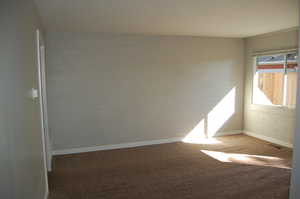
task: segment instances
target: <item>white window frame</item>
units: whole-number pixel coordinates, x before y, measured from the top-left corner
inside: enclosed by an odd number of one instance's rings
[[[290,49],[292,50],[273,51],[267,52],[263,52],[255,53],[253,56],[253,70],[252,85],[251,100],[251,104],[254,105],[270,107],[284,108],[291,109],[295,109],[295,106],[289,106],[286,104],[287,80],[287,56],[288,54],[297,53],[298,53],[298,50],[296,49]],[[284,88],[283,99],[283,105],[267,104],[259,103],[255,103],[254,98],[254,89],[258,86],[257,76],[257,57],[262,56],[267,56],[269,55],[275,55],[273,56],[280,55],[284,55],[284,70],[283,68],[284,77],[283,90]]]

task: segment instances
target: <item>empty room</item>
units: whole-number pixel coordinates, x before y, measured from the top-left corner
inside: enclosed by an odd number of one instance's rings
[[[298,54],[299,42],[299,0],[185,0],[25,0],[1,0],[0,5],[0,76],[0,199],[300,199],[300,127]]]

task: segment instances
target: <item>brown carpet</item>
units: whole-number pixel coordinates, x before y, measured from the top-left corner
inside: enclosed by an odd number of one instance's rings
[[[49,175],[50,191],[50,199],[288,199],[289,184],[291,171],[290,169],[292,153],[290,149],[277,147],[265,142],[243,135],[218,137],[219,144],[195,144],[177,143],[147,146],[134,148],[67,155],[55,156],[53,172]]]

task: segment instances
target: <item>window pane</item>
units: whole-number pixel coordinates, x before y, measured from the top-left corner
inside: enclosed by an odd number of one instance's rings
[[[287,94],[286,105],[291,107],[295,107],[296,103],[297,86],[297,79],[298,73],[296,72],[288,72],[287,75]]]
[[[253,86],[253,103],[257,104],[276,105],[281,105],[285,106],[294,107],[296,103],[297,81],[298,72],[297,74],[298,66],[297,61],[298,53],[291,53],[287,54],[284,54],[261,56],[256,57],[256,72],[254,77]]]
[[[283,88],[284,82],[284,73],[282,72],[269,72],[265,73],[261,72],[259,73],[258,74],[258,82],[256,92],[256,96],[260,97],[256,100],[261,100],[257,102],[261,104],[278,105],[283,105],[283,96],[284,86]]]
[[[287,91],[286,105],[291,107],[295,107],[296,103],[297,85],[298,74],[297,71],[298,67],[297,60],[297,53],[292,53],[287,55]]]
[[[272,72],[276,71],[278,72],[283,70],[284,69],[284,65],[285,59],[284,55],[273,55],[269,56],[259,56],[257,59],[257,70],[265,70],[265,72]]]

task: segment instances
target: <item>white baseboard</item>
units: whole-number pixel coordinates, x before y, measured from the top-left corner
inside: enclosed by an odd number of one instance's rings
[[[174,137],[176,138],[160,139],[156,140],[144,141],[135,142],[118,144],[108,145],[97,146],[89,147],[73,148],[69,149],[57,150],[52,151],[52,155],[61,155],[78,153],[89,152],[105,150],[120,149],[126,148],[130,148],[142,146],[152,145],[170,143],[183,141],[184,137]],[[216,137],[220,136],[231,135],[240,134],[244,131],[238,130],[232,130],[234,131],[222,132],[218,132],[216,136]]]
[[[56,150],[52,151],[52,154],[55,155],[71,154],[76,153],[88,152],[105,150],[118,149],[127,148],[131,148],[141,146],[153,145],[160,144],[178,142],[180,141],[184,138],[180,137],[176,137],[174,138],[164,139],[145,141],[134,142],[128,143],[118,144],[110,145],[106,145],[90,147],[74,148],[70,149]]]
[[[44,197],[44,199],[48,199],[49,191],[47,187]]]
[[[255,133],[247,131],[243,131],[244,133],[245,134],[249,136],[250,136],[266,141],[282,146],[290,148],[293,148],[293,144],[282,141],[274,138],[270,137]]]
[[[213,137],[225,136],[230,135],[234,135],[241,134],[245,131],[239,130],[233,130],[231,131],[227,131],[217,132],[215,136]]]
[[[52,171],[52,142],[49,138],[48,146],[47,151],[48,149],[47,158],[47,171],[50,172]]]

